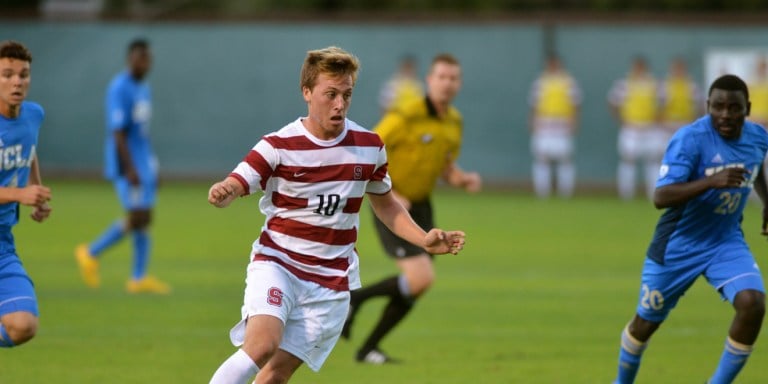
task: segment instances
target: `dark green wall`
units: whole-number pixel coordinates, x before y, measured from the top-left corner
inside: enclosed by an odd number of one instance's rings
[[[100,170],[103,127],[103,96],[105,87],[112,75],[123,68],[125,44],[137,34],[152,40],[156,62],[151,77],[155,99],[152,135],[165,175],[216,177],[225,175],[263,134],[278,129],[307,111],[298,88],[298,72],[306,50],[338,44],[361,58],[362,66],[349,118],[371,128],[378,120],[377,91],[396,66],[398,56],[409,52],[418,55],[422,73],[433,54],[444,51],[452,52],[464,63],[464,88],[455,103],[465,116],[465,142],[460,162],[465,168],[478,170],[490,181],[527,182],[530,162],[526,124],[528,113],[527,96],[530,84],[538,72],[544,50],[545,31],[539,24],[451,24],[261,23],[219,24],[187,23],[142,24],[13,22],[1,21],[0,39],[14,38],[27,44],[34,53],[31,99],[40,102],[48,112],[39,151],[44,172],[91,172]],[[581,130],[577,143],[579,182],[611,184],[616,162],[616,126],[606,108],[606,93],[612,81],[624,74],[633,55],[646,54],[655,73],[662,76],[671,57],[679,54],[689,59],[693,74],[701,79],[703,52],[709,47],[737,46],[742,47],[768,46],[768,28],[739,28],[594,25],[556,26],[551,40],[581,84],[585,94]]]

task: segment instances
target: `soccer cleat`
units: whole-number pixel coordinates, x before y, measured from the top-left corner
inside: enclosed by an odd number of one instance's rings
[[[129,280],[126,285],[126,291],[133,294],[138,293],[170,294],[171,288],[167,283],[163,282],[152,276],[146,276],[138,280],[134,279]]]
[[[99,261],[90,254],[87,244],[81,244],[75,248],[75,257],[79,267],[82,278],[85,284],[91,288],[98,288],[100,285]]]
[[[375,348],[367,351],[359,350],[356,356],[356,361],[360,363],[365,363],[375,365],[393,364],[397,364],[401,362],[400,360],[389,357],[379,349]]]

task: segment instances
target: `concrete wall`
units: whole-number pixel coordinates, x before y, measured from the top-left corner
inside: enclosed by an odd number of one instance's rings
[[[362,67],[349,118],[371,128],[379,119],[378,89],[393,71],[401,54],[416,54],[422,75],[432,55],[445,50],[456,55],[464,66],[464,88],[455,103],[465,116],[464,146],[460,161],[463,167],[480,171],[488,180],[509,183],[527,182],[530,171],[527,94],[531,83],[539,71],[547,42],[559,51],[584,90],[585,96],[576,158],[580,184],[611,184],[615,175],[617,127],[607,110],[606,94],[613,80],[625,73],[634,54],[645,54],[657,76],[664,75],[668,61],[677,54],[689,60],[693,76],[702,79],[702,58],[707,47],[751,47],[768,45],[768,28],[595,25],[562,25],[549,30],[536,23],[434,24],[306,23],[238,23],[234,24],[166,23],[157,24],[12,22],[0,21],[0,39],[12,38],[26,43],[33,51],[33,83],[29,98],[42,104],[48,113],[38,149],[45,173],[99,172],[101,165],[101,144],[104,136],[103,101],[104,89],[111,77],[123,68],[126,43],[135,36],[146,36],[153,44],[155,63],[151,77],[154,95],[153,140],[160,158],[162,172],[167,175],[212,178],[224,176],[263,134],[278,129],[307,111],[298,87],[299,68],[307,50],[333,45],[341,46],[361,58]]]

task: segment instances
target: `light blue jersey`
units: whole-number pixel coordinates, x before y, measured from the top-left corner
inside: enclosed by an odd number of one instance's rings
[[[0,115],[0,187],[25,187],[28,183],[31,163],[35,156],[39,130],[44,117],[44,112],[41,106],[35,103],[24,101],[21,106],[18,118],[10,119]],[[19,214],[19,202],[14,202],[0,204],[0,316],[19,311],[29,312],[35,315],[39,314],[36,297],[34,291],[32,282],[23,267],[17,255],[11,228],[18,222]]]
[[[726,242],[737,240],[746,246],[740,226],[744,208],[768,149],[768,134],[761,126],[745,121],[741,135],[738,139],[728,140],[721,137],[712,124],[711,117],[707,115],[678,130],[671,140],[661,166],[657,187],[697,180],[711,175],[729,167],[739,167],[749,170],[748,178],[739,188],[721,189],[710,189],[680,206],[667,209],[659,220],[653,239],[647,253],[649,258],[661,264],[670,258],[687,257],[705,252]]]
[[[660,218],[643,267],[637,313],[643,319],[661,323],[681,297],[699,276],[703,276],[726,299],[732,302],[738,292],[745,290],[765,291],[760,271],[745,241],[741,228],[742,214],[768,149],[768,134],[762,127],[746,121],[739,139],[726,140],[714,129],[710,117],[706,116],[678,130],[671,140],[662,163],[657,187],[693,181],[707,177],[728,167],[741,167],[750,171],[739,188],[710,189],[681,205],[667,209]]]
[[[0,187],[26,187],[29,177],[31,163],[35,156],[39,130],[44,117],[44,111],[39,104],[23,101],[18,118],[10,119],[0,115]],[[18,222],[18,202],[0,204],[0,228],[9,228]]]
[[[115,131],[124,131],[131,160],[142,183],[154,183],[157,176],[156,159],[152,149],[149,134],[149,124],[151,116],[151,94],[149,84],[144,81],[136,81],[127,70],[115,76],[108,88],[106,98],[106,123],[107,130],[105,152],[105,176],[112,181],[122,177],[124,172],[120,162],[114,137]]]

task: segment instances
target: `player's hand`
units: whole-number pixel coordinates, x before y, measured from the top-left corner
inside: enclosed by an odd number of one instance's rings
[[[34,221],[38,222],[42,222],[50,216],[52,209],[47,203],[43,204],[35,207],[34,211],[32,212],[30,216]]]
[[[443,254],[450,253],[456,255],[462,250],[465,243],[465,236],[464,232],[458,231],[444,231],[440,229],[432,229],[427,234],[425,238],[425,244],[424,249],[431,254]]]
[[[50,189],[41,185],[32,184],[34,185],[29,185],[23,188],[18,189],[18,196],[17,201],[21,204],[29,206],[39,206],[44,204],[51,199],[51,193]]]
[[[744,168],[738,167],[736,168],[726,168],[716,173],[709,177],[712,188],[736,188],[741,186],[747,179],[750,173],[750,171]]]
[[[232,198],[235,194],[235,190],[233,186],[225,181],[221,181],[212,185],[209,190],[208,198],[208,202],[213,205],[219,208],[226,207],[231,202]]]
[[[465,173],[464,180],[463,185],[464,183],[464,188],[467,192],[472,193],[476,193],[481,191],[482,185],[482,180],[480,176],[477,172],[469,172]]]

